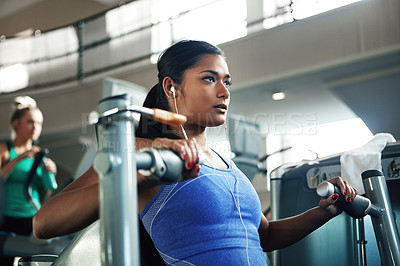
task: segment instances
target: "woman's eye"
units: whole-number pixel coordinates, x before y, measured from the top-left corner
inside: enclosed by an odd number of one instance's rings
[[[203,79],[209,82],[214,82],[215,81],[214,77],[210,76],[206,77]]]
[[[231,80],[228,80],[224,82],[224,83],[226,87],[230,87],[232,84]]]

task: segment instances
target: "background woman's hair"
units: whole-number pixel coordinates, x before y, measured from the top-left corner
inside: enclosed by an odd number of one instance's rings
[[[27,111],[29,110],[38,109],[36,102],[34,99],[28,96],[19,96],[14,98],[13,105],[14,110],[11,116],[10,120],[11,124],[16,120],[17,120],[24,116]]]
[[[169,77],[177,84],[182,83],[184,72],[189,69],[195,66],[203,55],[212,54],[220,55],[225,58],[223,51],[217,47],[204,41],[188,40],[183,40],[172,45],[161,54],[158,60],[157,66],[158,72],[158,82],[148,93],[144,102],[143,106],[150,108],[157,108],[166,110],[170,110],[169,104],[162,85],[164,78]],[[153,139],[159,137],[178,138],[171,130],[168,126],[148,119],[142,116],[139,122],[139,125],[136,132],[136,136],[140,137]]]

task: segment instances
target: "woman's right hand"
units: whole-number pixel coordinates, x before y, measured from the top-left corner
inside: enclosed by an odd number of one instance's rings
[[[338,186],[341,192],[345,198],[346,202],[353,202],[358,192],[356,188],[352,187],[352,185],[340,177],[336,177],[328,180],[327,181]],[[321,201],[319,202],[319,206],[327,211],[334,216],[335,216],[339,214],[344,210],[342,208],[336,205],[335,204],[339,196],[339,195],[335,193],[330,196],[331,197],[325,198],[321,198]]]
[[[28,150],[24,152],[18,156],[20,161],[21,160],[27,158],[33,158],[37,152],[39,152],[41,150],[40,147],[36,146],[32,146],[32,149]]]
[[[199,155],[200,155],[198,146],[196,140],[193,138],[187,140],[183,139],[156,138],[153,142],[152,145],[153,148],[166,149],[171,149],[177,152],[181,158],[181,159],[185,161],[185,167],[187,171],[183,174],[183,179],[185,179],[197,177],[200,169],[199,160]]]
[[[0,157],[0,163],[2,175],[3,180],[7,180],[7,179],[9,175],[13,170],[17,163],[26,158],[32,158],[34,157],[36,153],[40,151],[40,147],[36,146],[33,146],[32,149],[26,151],[20,154],[11,160],[10,161],[9,163],[3,164],[3,161]]]

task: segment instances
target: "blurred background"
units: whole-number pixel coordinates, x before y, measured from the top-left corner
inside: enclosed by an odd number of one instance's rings
[[[39,145],[50,150],[49,156],[58,164],[57,182],[61,185],[79,174],[81,161],[94,142],[94,129],[88,122],[89,113],[96,109],[98,101],[103,97],[103,83],[105,78],[110,77],[147,92],[156,82],[156,61],[160,52],[174,42],[185,38],[205,40],[221,47],[225,52],[233,79],[230,113],[251,122],[249,135],[231,139],[232,152],[238,153],[246,139],[256,137],[259,156],[277,152],[263,161],[263,168],[269,171],[284,163],[328,156],[363,145],[375,134],[381,132],[391,133],[396,139],[400,137],[399,113],[400,83],[400,0],[292,0],[206,0],[202,1],[174,0],[165,1],[157,0],[119,1],[105,0],[0,0],[0,141],[10,139],[9,117],[13,98],[19,95],[28,95],[36,99],[45,119]],[[268,174],[260,171],[252,179],[265,210],[269,205],[269,189]],[[213,145],[223,147],[228,137],[241,127],[231,127],[229,134],[222,129],[211,130]],[[292,148],[282,152],[277,151],[288,147]]]

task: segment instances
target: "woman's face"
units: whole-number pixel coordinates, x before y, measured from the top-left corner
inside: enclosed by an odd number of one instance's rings
[[[231,78],[226,61],[220,55],[208,54],[202,56],[198,63],[192,68],[185,71],[177,100],[178,112],[187,116],[188,120],[199,126],[207,127],[218,126],[224,123],[226,119],[230,97],[229,87],[231,83]],[[172,106],[172,110],[176,109]]]
[[[43,121],[43,116],[41,112],[37,109],[32,109],[34,110],[30,110],[26,111],[24,115],[19,120],[15,121],[14,128],[16,132],[17,137],[20,137],[26,139],[37,140],[39,137],[41,133]]]

